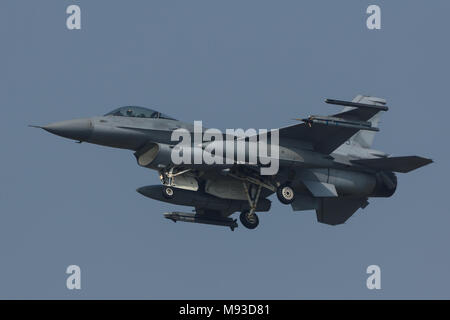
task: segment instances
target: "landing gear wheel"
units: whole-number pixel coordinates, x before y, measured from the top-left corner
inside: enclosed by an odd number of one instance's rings
[[[163,196],[167,199],[172,199],[174,195],[174,191],[173,188],[169,187],[163,187],[162,192]]]
[[[258,226],[259,222],[259,220],[258,216],[254,213],[251,214],[250,211],[243,211],[240,215],[240,220],[243,225],[247,228],[250,229],[254,229]]]
[[[284,204],[291,204],[295,199],[295,194],[293,188],[288,184],[284,184],[277,188],[277,196],[280,202],[281,202]]]

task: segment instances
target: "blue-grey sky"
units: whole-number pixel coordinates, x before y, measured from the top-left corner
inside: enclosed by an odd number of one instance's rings
[[[1,163],[0,170],[0,298],[301,298],[450,298],[449,213],[448,205],[449,159],[448,141],[450,52],[448,40],[450,1],[208,1],[90,1],[48,0],[34,1],[4,0],[0,2],[0,98],[2,114],[0,118]],[[317,223],[314,211],[296,212],[273,197],[272,211],[260,214],[260,226],[252,231],[240,227],[234,232],[222,227],[176,223],[163,219],[162,212],[183,208],[147,199],[134,190],[141,186],[160,183],[156,173],[138,166],[131,152],[69,141],[26,126],[103,114],[119,106],[132,104],[152,107],[184,121],[203,120],[206,126],[221,128],[275,128],[293,123],[291,118],[336,112],[337,108],[323,104],[323,98],[351,99],[360,92],[386,98],[391,109],[384,116],[373,147],[397,155],[420,155],[433,158],[436,162],[400,178],[396,194],[390,199],[372,199],[368,208],[358,211],[346,224],[334,227]],[[81,267],[82,290],[67,291],[65,268],[73,263]],[[82,30],[69,31],[66,27],[66,6],[77,3],[81,8]],[[381,267],[381,291],[366,289],[366,268],[373,263]],[[382,13],[381,30],[366,29],[367,5],[379,4]]]

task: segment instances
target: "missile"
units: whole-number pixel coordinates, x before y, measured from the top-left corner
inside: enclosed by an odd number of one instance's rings
[[[164,217],[175,222],[180,221],[194,223],[206,224],[222,226],[230,227],[233,232],[238,225],[235,219],[229,218],[216,216],[212,216],[203,214],[188,213],[178,212],[167,212],[169,213],[164,213]]]
[[[340,100],[332,99],[327,99],[324,101],[328,104],[331,104],[345,106],[355,107],[360,108],[377,109],[381,111],[387,111],[389,110],[388,106],[383,105],[383,106],[372,104],[368,104],[352,102]]]
[[[310,126],[313,124],[320,124],[330,126],[336,126],[349,128],[361,130],[375,131],[379,131],[380,128],[372,127],[370,122],[362,121],[353,121],[335,117],[323,116],[317,116],[315,115],[308,118],[300,119],[295,119],[306,123]]]

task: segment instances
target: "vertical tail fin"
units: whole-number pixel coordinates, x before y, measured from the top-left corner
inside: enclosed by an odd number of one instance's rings
[[[374,131],[361,130],[349,139],[351,144],[359,146],[363,148],[371,148],[375,135]],[[386,100],[381,98],[369,96],[359,95],[352,100],[352,102],[368,104],[383,106],[386,104]],[[378,127],[379,119],[380,121],[381,112],[377,112],[372,118],[368,120],[372,125],[374,127]],[[345,107],[342,111],[347,111],[353,109],[353,107]]]

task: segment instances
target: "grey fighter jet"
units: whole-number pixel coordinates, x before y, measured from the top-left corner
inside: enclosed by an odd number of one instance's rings
[[[133,106],[121,107],[102,116],[58,122],[39,127],[51,133],[73,140],[117,148],[132,150],[140,166],[158,171],[162,184],[140,187],[136,191],[149,198],[174,204],[194,207],[193,213],[173,212],[163,214],[169,220],[226,226],[234,230],[237,226],[237,220],[229,217],[236,212],[240,212],[240,221],[248,229],[255,229],[260,224],[256,212],[268,212],[272,202],[268,199],[274,192],[281,203],[290,205],[294,211],[315,210],[319,222],[332,225],[344,224],[359,208],[366,208],[369,197],[391,197],[397,188],[397,172],[406,173],[433,162],[432,160],[417,156],[405,156],[395,157],[371,148],[381,113],[389,110],[384,99],[368,96],[359,95],[351,101],[325,99],[326,103],[345,107],[341,112],[328,116],[311,116],[301,119],[299,123],[278,129],[278,155],[267,155],[279,163],[279,169],[274,175],[262,175],[260,170],[263,166],[262,162],[238,161],[236,156],[232,154],[232,161],[210,164],[175,164],[171,155],[178,142],[172,140],[172,132],[181,128],[194,136],[194,125],[180,121],[157,111],[146,108]],[[203,142],[199,146],[194,143],[190,147],[205,150],[208,144]],[[251,139],[244,139],[245,150],[249,151]],[[232,137],[235,143],[242,138]]]

